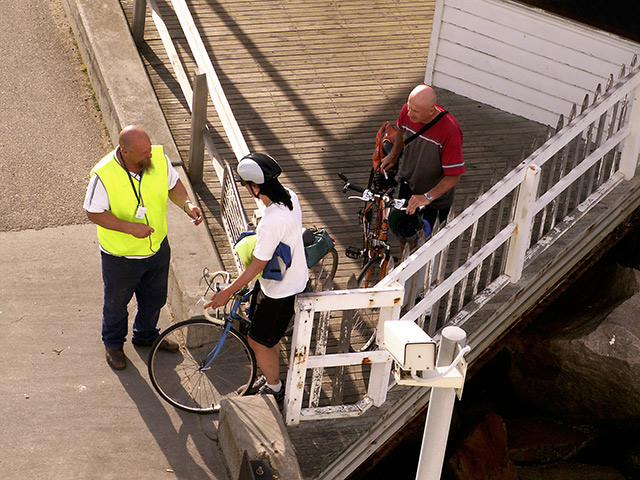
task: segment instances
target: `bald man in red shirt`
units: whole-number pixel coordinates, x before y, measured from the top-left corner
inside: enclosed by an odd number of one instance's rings
[[[437,104],[437,97],[435,91],[427,85],[419,85],[413,89],[401,111],[395,126],[395,139],[393,148],[387,156],[382,159],[380,169],[389,172],[400,160],[398,174],[400,186],[400,197],[409,199],[407,213],[413,215],[418,207],[425,206],[421,213],[423,218],[428,221],[433,229],[436,218],[440,219],[441,225],[445,222],[453,203],[454,189],[465,170],[462,152],[462,131],[456,119]],[[428,127],[406,146],[405,142],[426,126]]]

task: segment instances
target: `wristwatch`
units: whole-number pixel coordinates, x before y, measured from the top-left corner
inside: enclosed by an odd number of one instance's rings
[[[429,193],[425,193],[424,195],[429,202],[430,204],[431,202],[432,204],[433,198]]]

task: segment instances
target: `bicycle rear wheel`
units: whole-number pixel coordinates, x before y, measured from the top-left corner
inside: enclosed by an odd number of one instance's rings
[[[374,349],[376,345],[375,341],[376,337],[379,312],[379,308],[367,308],[357,310],[354,314],[350,337],[350,350],[354,352],[360,352]],[[358,288],[365,288],[374,286],[382,279],[387,260],[383,260],[379,257],[373,257],[365,266],[361,271],[358,277]]]
[[[333,288],[333,282],[338,266],[338,252],[333,248],[315,264],[309,269],[309,283],[311,290],[315,292],[318,291],[329,290]]]
[[[227,395],[243,395],[253,383],[256,373],[256,364],[254,354],[243,337],[233,327],[229,330],[217,356],[210,362],[205,359],[218,343],[224,330],[224,326],[212,323],[202,317],[198,317],[175,324],[162,332],[151,348],[148,361],[148,369],[152,385],[163,399],[172,405],[182,410],[199,413],[210,413],[219,410],[220,400]],[[177,346],[177,351],[169,351],[160,348],[160,343],[166,341]]]

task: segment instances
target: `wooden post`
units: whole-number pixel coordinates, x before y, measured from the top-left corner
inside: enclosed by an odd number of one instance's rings
[[[509,276],[511,282],[517,282],[521,277],[524,264],[525,254],[529,246],[533,224],[534,214],[533,214],[540,177],[541,168],[532,164],[527,170],[524,179],[520,186],[513,220],[517,226],[509,244],[505,269],[505,273]]]
[[[137,44],[141,43],[144,39],[145,18],[146,14],[146,0],[135,0],[133,8],[132,31],[133,38],[135,43]]]
[[[634,92],[633,103],[631,107],[631,111],[629,117],[629,123],[631,127],[631,132],[624,142],[620,162],[619,169],[627,181],[634,177],[638,161],[638,156],[640,152],[640,87],[636,87]]]
[[[192,185],[196,186],[202,184],[203,174],[204,150],[204,137],[207,109],[208,92],[206,74],[199,69],[196,69],[193,92],[190,139],[189,160],[188,172]]]

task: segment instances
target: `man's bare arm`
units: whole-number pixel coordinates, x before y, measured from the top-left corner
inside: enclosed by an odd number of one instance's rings
[[[118,218],[109,211],[98,213],[87,212],[86,213],[90,221],[104,228],[132,235],[137,238],[146,238],[154,232],[153,228],[143,223],[129,222]]]

